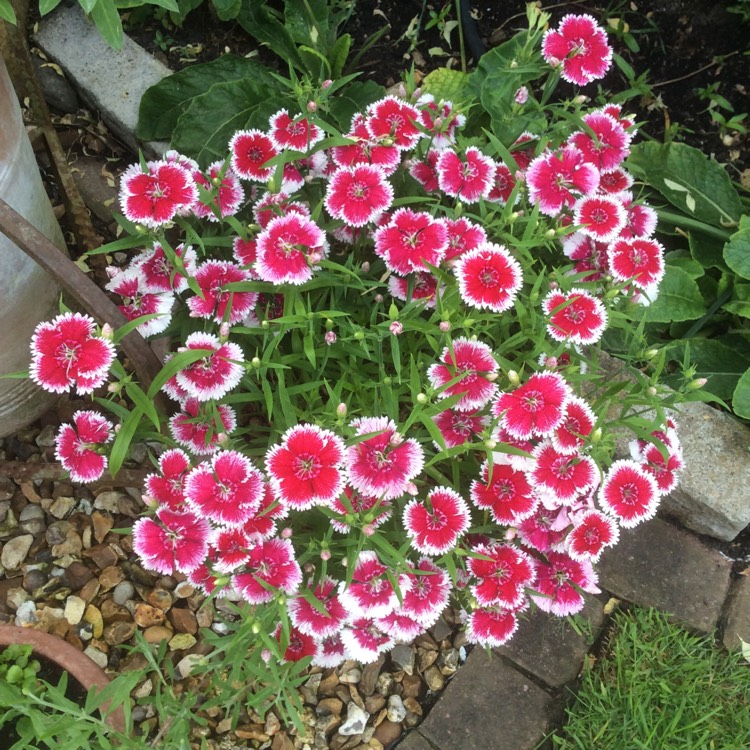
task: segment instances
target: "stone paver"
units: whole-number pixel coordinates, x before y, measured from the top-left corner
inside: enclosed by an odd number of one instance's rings
[[[697,537],[678,527],[657,518],[630,530],[622,530],[619,545],[606,551],[597,566],[600,574],[599,585],[617,596],[642,606],[653,607],[673,615],[675,620],[698,632],[711,634],[716,626],[729,588],[732,563],[716,551],[705,546]]]
[[[680,404],[677,411],[677,417],[685,467],[677,488],[662,501],[662,507],[686,527],[694,531],[727,541],[734,539],[750,522],[750,458],[747,451],[750,446],[750,430],[732,417],[700,402]]]
[[[495,653],[491,657],[479,646],[471,651],[465,665],[460,669],[418,730],[430,742],[444,750],[533,750],[548,732],[555,707],[553,699],[545,691],[515,669]]]
[[[397,745],[398,750],[435,750],[436,746],[430,743],[424,736],[420,734],[418,730],[415,730],[408,733]]]
[[[577,631],[569,619],[551,616],[537,609],[530,614],[527,620],[520,623],[518,630],[508,644],[498,649],[500,653],[553,688],[560,687],[577,677],[586,654],[596,638],[604,619],[603,604],[593,596],[586,595],[586,605],[580,615],[588,622],[582,624],[581,633]]]
[[[725,624],[723,636],[723,644],[729,650],[739,650],[741,646],[740,638],[746,642],[750,642],[750,577],[740,577],[734,583],[730,592],[725,613]]]
[[[126,35],[122,50],[116,51],[109,47],[92,23],[88,22],[79,5],[67,7],[61,6],[43,21],[34,39],[46,55],[61,66],[71,82],[86,102],[100,111],[104,120],[113,132],[136,152],[139,146],[134,135],[136,128],[140,101],[145,90],[172,72]],[[157,154],[164,149],[164,144],[153,143],[146,151],[149,156]]]

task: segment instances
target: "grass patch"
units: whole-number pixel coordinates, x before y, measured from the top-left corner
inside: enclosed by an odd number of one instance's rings
[[[712,639],[695,636],[669,622],[664,614],[651,610],[633,608],[616,614],[614,625],[602,658],[584,673],[580,690],[573,705],[567,710],[566,725],[551,739],[553,748],[569,750],[746,750],[750,747],[750,666],[737,654],[728,654],[718,648]]]

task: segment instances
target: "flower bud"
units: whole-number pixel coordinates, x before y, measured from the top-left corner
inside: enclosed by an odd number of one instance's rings
[[[283,539],[288,539],[292,537],[293,531],[291,527],[286,527],[281,530],[281,534],[280,534]]]
[[[697,378],[686,385],[687,390],[697,390],[703,388],[707,382],[707,378]]]
[[[328,89],[332,86],[333,82],[331,79],[326,79],[321,85],[322,90],[326,90]]]
[[[428,398],[426,394],[422,393],[418,393],[420,394],[417,394],[416,399],[417,403],[424,405],[428,402]]]
[[[600,442],[602,437],[602,432],[601,428],[596,428],[591,434],[591,443],[596,444]]]
[[[508,379],[511,384],[516,387],[520,385],[520,378],[518,374],[515,370],[509,370],[507,374]]]
[[[371,525],[367,525],[362,528],[362,530],[363,534],[368,537],[372,536],[375,534],[376,528]]]
[[[360,268],[363,273],[368,273],[370,270],[370,262],[368,261],[363,261]]]
[[[228,434],[224,432],[217,433],[217,440],[218,444],[224,447],[229,443],[229,438]]]
[[[382,294],[379,293],[375,295],[374,300],[378,304],[383,302],[384,298]]]
[[[272,655],[271,651],[267,648],[263,648],[261,651],[261,658],[265,663],[269,663],[272,659]],[[257,632],[253,631],[256,634],[261,632],[259,628]]]
[[[383,379],[383,384],[389,386],[392,384],[392,378],[389,376],[385,376]]]
[[[556,230],[551,228],[547,230],[546,230],[543,236],[547,239],[554,239],[556,235]]]
[[[308,101],[306,107],[307,111],[311,114],[316,112],[318,108],[317,102],[313,101]]]
[[[418,489],[416,485],[412,480],[406,483],[405,489],[408,494],[415,497],[418,493]]]
[[[516,538],[517,534],[516,530],[511,528],[507,528],[505,532],[504,537],[506,541],[511,541]]]
[[[391,323],[389,327],[390,332],[395,336],[397,336],[403,333],[403,324],[399,321],[396,320]]]
[[[112,327],[109,323],[105,323],[101,328],[100,336],[105,339],[112,340],[114,336],[114,331]]]
[[[494,382],[499,378],[498,373],[494,372],[492,372],[485,375],[485,379],[489,382]]]
[[[107,391],[110,393],[119,393],[122,387],[120,383],[116,383],[112,382],[107,385]]]
[[[398,85],[397,90],[397,95],[402,98],[406,98],[407,97],[407,93],[406,88],[403,82],[402,82]]]
[[[256,356],[252,358],[251,362],[251,366],[255,369],[259,369],[261,365],[261,361],[259,357]]]
[[[487,439],[484,443],[485,447],[490,451],[494,450],[497,446],[497,441],[493,439]]]
[[[651,386],[647,388],[646,392],[649,397],[653,397],[657,395],[657,391],[656,387],[652,386]]]
[[[452,326],[450,322],[448,321],[441,321],[439,324],[439,328],[442,332],[446,333],[450,331]]]
[[[230,330],[230,324],[226,321],[221,323],[219,331],[221,339],[225,339],[229,336]]]
[[[251,625],[251,632],[254,634],[259,634],[261,630],[261,624],[256,621],[254,621]]]
[[[365,337],[365,335],[363,331],[359,330],[354,333],[354,339],[362,341]]]
[[[261,328],[264,329],[268,329],[270,326],[270,324],[268,320],[265,320],[261,321]]]
[[[525,86],[521,86],[516,92],[514,96],[514,101],[519,105],[525,104],[528,99],[528,88]]]
[[[653,348],[648,350],[644,353],[644,358],[648,360],[650,360],[657,356],[659,354],[659,350],[657,349]]]
[[[556,369],[558,365],[558,361],[557,357],[551,356],[546,359],[544,364],[547,368],[552,370]]]
[[[330,346],[336,342],[337,338],[337,334],[333,331],[327,331],[324,337],[325,343]]]
[[[322,549],[320,553],[320,557],[322,561],[327,561],[331,559],[331,554],[330,550],[326,549]]]
[[[336,412],[337,416],[342,419],[346,417],[347,411],[347,404],[342,402],[337,405]]]
[[[389,441],[389,446],[396,447],[402,444],[405,438],[398,432],[394,432]]]

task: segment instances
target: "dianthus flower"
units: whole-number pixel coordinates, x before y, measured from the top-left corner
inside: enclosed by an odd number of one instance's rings
[[[542,43],[542,53],[546,62],[552,66],[562,65],[561,75],[564,80],[579,85],[583,85],[603,77],[609,69],[613,54],[607,40],[606,32],[598,26],[594,18],[588,14],[576,15],[569,14],[563,17],[557,29],[551,29],[545,32]]]
[[[594,165],[586,161],[580,150],[570,145],[556,151],[543,153],[531,162],[526,171],[526,180],[528,187],[530,201],[539,203],[539,210],[546,215],[555,216],[565,207],[572,207],[579,196],[593,194],[599,185],[600,173]]]
[[[589,404],[583,399],[574,395],[566,403],[564,416],[562,421],[551,436],[552,443],[557,453],[576,453],[584,446],[586,439],[592,432],[595,421],[595,416]]]
[[[408,168],[409,173],[416,181],[420,183],[426,192],[437,192],[440,188],[437,170],[437,164],[440,153],[437,149],[430,149],[425,156],[423,160],[412,160]]]
[[[607,312],[602,302],[586,290],[577,288],[565,293],[553,289],[545,298],[542,304],[542,309],[549,318],[547,331],[554,340],[583,345],[593,344],[600,339],[607,325]]]
[[[278,151],[271,139],[266,133],[256,129],[237,131],[229,141],[230,161],[231,167],[238,176],[244,179],[253,181],[264,182],[270,179],[274,172],[274,167],[265,167],[264,164],[277,155]]]
[[[404,275],[414,271],[426,271],[425,263],[437,267],[444,256],[449,236],[442,220],[434,219],[428,212],[417,212],[407,208],[401,208],[393,213],[388,224],[377,229],[374,236],[375,252],[383,259],[390,270]]]
[[[143,172],[139,164],[132,165],[122,174],[119,200],[123,213],[128,220],[152,228],[157,228],[171,221],[177,214],[190,210],[198,198],[198,190],[192,173],[181,164],[162,161],[147,162],[147,171]]]
[[[344,623],[348,618],[348,612],[339,600],[339,596],[335,593],[338,585],[337,581],[329,576],[319,582],[315,588],[302,595],[298,595],[287,602],[287,606],[291,622],[300,632],[318,639],[327,638],[340,631]],[[315,600],[315,604],[311,603],[310,599]]]
[[[405,277],[401,277],[394,274],[390,275],[388,280],[389,292],[394,298],[409,302],[417,300],[423,301],[426,308],[434,308],[436,295],[438,287],[438,280],[431,272],[417,272],[409,274]]]
[[[420,118],[419,110],[409,103],[394,96],[387,96],[382,99],[369,105],[365,122],[368,131],[372,138],[383,141],[391,140],[398,149],[405,150],[412,148],[423,137],[417,125]]]
[[[575,560],[588,560],[594,563],[599,559],[604,548],[615,545],[619,538],[619,530],[613,518],[594,509],[585,512],[575,520],[574,526],[566,540],[566,551]]]
[[[340,167],[331,177],[328,184],[325,200],[325,207],[330,215],[353,227],[361,227],[370,222],[376,221],[384,211],[390,208],[393,201],[394,191],[384,171],[379,167],[368,164],[362,164],[351,167]]]
[[[131,267],[116,274],[107,284],[105,288],[121,297],[123,304],[117,305],[128,320],[134,320],[147,316],[155,316],[138,326],[137,330],[145,338],[161,333],[168,327],[172,317],[172,311],[174,304],[174,296],[171,291],[154,293],[149,291],[143,275],[137,266]]]
[[[462,254],[455,263],[454,271],[458,281],[460,296],[465,303],[479,309],[485,308],[498,313],[502,312],[510,308],[522,286],[523,279],[521,266],[505,247],[490,242],[486,242]]]
[[[371,164],[379,167],[388,175],[393,174],[399,165],[401,157],[399,149],[394,145],[385,145],[381,140],[373,139],[368,130],[364,115],[358,113],[354,115],[350,129],[345,137],[355,141],[349,145],[335,146],[331,148],[331,155],[336,165],[340,167],[352,167],[358,164]]]
[[[467,569],[478,581],[470,586],[471,591],[481,606],[501,605],[507,607],[517,607],[522,604],[526,595],[524,590],[534,582],[536,575],[534,561],[529,554],[510,544],[491,543],[472,546],[472,556],[467,558]]]
[[[196,216],[216,223],[222,218],[236,214],[244,199],[244,191],[237,176],[231,168],[225,165],[225,161],[221,160],[209,165],[205,174],[198,170],[193,171],[193,177],[196,183],[214,195],[208,199],[198,198],[192,208]]]
[[[587,161],[593,164],[602,172],[608,172],[617,168],[628,155],[631,137],[620,122],[613,117],[602,112],[592,112],[583,116],[582,120],[593,132],[593,136],[588,132],[580,131],[573,134],[568,138],[568,143],[581,151]]]
[[[175,376],[176,382],[186,393],[200,401],[206,401],[220,398],[237,386],[244,372],[242,350],[238,345],[230,342],[222,343],[217,336],[200,332],[196,332],[189,335],[180,351],[207,350],[201,358],[179,371]]]
[[[589,560],[574,560],[566,554],[551,551],[546,553],[547,562],[537,561],[537,575],[534,591],[539,593],[531,593],[531,598],[541,610],[561,617],[578,613],[584,607],[585,601],[581,591],[592,593],[601,593],[597,585],[597,577]]]
[[[65,424],[60,427],[55,439],[55,455],[70,475],[71,481],[87,483],[100,478],[107,466],[107,457],[101,453],[103,446],[113,439],[113,424],[98,412],[81,410],[73,414],[73,424]]]
[[[445,219],[444,223],[448,232],[448,244],[444,260],[451,261],[476,248],[487,241],[487,234],[483,227],[469,220],[462,216],[456,219]]]
[[[500,605],[476,608],[469,615],[466,625],[466,636],[468,642],[482,645],[491,648],[496,648],[501,646],[511,639],[518,627],[516,613],[520,608],[510,608]]]
[[[194,249],[181,243],[168,254],[160,243],[155,242],[151,250],[146,250],[131,260],[128,268],[137,270],[142,279],[144,291],[152,293],[174,292],[179,293],[185,291],[188,287],[187,275],[193,275],[197,269],[196,262],[197,256]]]
[[[373,517],[368,523],[369,528],[375,529],[390,518],[392,510],[390,501],[381,500],[377,497],[365,495],[346,485],[343,494],[345,501],[340,494],[329,506],[334,512],[341,516],[330,518],[331,526],[341,533],[349,533],[355,520],[360,526],[364,524],[364,516]]]
[[[597,479],[597,468],[592,458],[580,454],[558,453],[552,445],[541,444],[533,451],[536,462],[531,478],[532,483],[542,494],[543,503],[549,501],[554,506],[571,501],[580,494],[592,488]]]
[[[353,618],[366,617],[370,618],[386,616],[398,606],[398,598],[392,582],[389,577],[390,569],[379,561],[377,554],[369,549],[359,553],[352,575],[352,580],[348,585],[343,581],[339,587],[339,600]],[[404,575],[398,577],[398,583],[401,593],[409,590],[410,580]]]
[[[445,447],[449,449],[470,442],[476,437],[480,435],[487,425],[488,419],[481,414],[479,410],[472,412],[463,412],[452,408],[448,408],[434,416],[433,420],[442,434],[445,443]],[[442,446],[435,444],[438,449],[442,451]]]
[[[659,500],[659,489],[654,475],[637,462],[627,459],[623,459],[614,462],[610,467],[599,490],[598,497],[600,505],[604,511],[615,516],[623,527],[630,528],[645,520],[652,518],[656,512]]]
[[[534,494],[525,472],[516,469],[509,464],[495,463],[490,467],[489,462],[485,461],[480,470],[480,479],[473,480],[471,484],[471,500],[480,510],[489,510],[495,522],[502,525],[513,525],[533,514],[538,504],[538,500]]]
[[[195,455],[208,455],[217,451],[220,446],[220,436],[230,434],[236,428],[236,415],[231,406],[224,404],[204,404],[193,398],[187,398],[182,404],[181,411],[173,415],[169,422],[170,432],[175,441],[187,448]]]
[[[491,158],[484,155],[474,146],[466,147],[463,160],[453,149],[447,149],[441,152],[437,160],[436,167],[440,189],[447,195],[460,199],[464,203],[476,203],[482,198],[486,198],[492,188],[495,174],[495,165]]]
[[[295,556],[291,540],[273,537],[253,547],[243,572],[235,574],[232,579],[233,588],[250,604],[261,604],[271,601],[276,595],[274,589],[278,589],[289,596],[296,593],[302,581],[302,573]]]
[[[241,322],[254,307],[258,299],[258,293],[234,290],[230,285],[252,280],[251,274],[230,261],[208,260],[201,265],[193,275],[201,291],[201,295],[194,295],[187,299],[187,305],[190,311],[190,316],[211,319],[218,323],[226,321],[231,325]]]
[[[658,285],[665,273],[664,249],[656,240],[636,237],[631,239],[620,239],[609,246],[609,265],[612,276],[619,281],[632,281],[635,286],[642,290],[651,299],[655,298]]]
[[[615,239],[626,225],[627,213],[618,196],[599,194],[591,196],[584,196],[577,201],[574,206],[573,223],[579,226],[581,232],[600,242],[610,242]]]
[[[440,555],[454,548],[460,536],[470,527],[470,514],[467,504],[457,492],[445,487],[439,487],[430,491],[424,501],[413,499],[407,503],[404,509],[403,522],[407,535],[411,540],[411,546],[423,554]]]
[[[410,581],[409,590],[403,593],[401,606],[397,611],[409,616],[426,628],[435,622],[448,603],[451,590],[451,582],[450,577],[446,571],[437,565],[428,557],[422,557],[413,568],[413,573],[406,574]]]
[[[30,367],[30,375],[33,381],[46,390],[55,393],[63,393],[75,385],[78,395],[90,393],[105,382],[111,365],[115,357],[114,345],[110,340],[95,335],[96,323],[90,316],[69,312],[57,316],[51,321],[44,321],[38,324],[31,339],[32,360]]]
[[[149,474],[144,481],[144,499],[175,510],[184,509],[185,502],[184,491],[184,481],[191,467],[190,460],[186,453],[179,449],[169,449],[160,455],[158,462],[159,473]]]
[[[323,139],[325,134],[320,128],[301,115],[292,118],[286,109],[282,109],[269,118],[269,136],[276,148],[280,151],[287,149],[306,152]]]
[[[346,657],[364,664],[369,664],[376,661],[380,655],[393,647],[394,639],[392,635],[383,631],[379,626],[375,618],[371,617],[362,617],[351,620],[341,632],[341,638],[345,648]]]

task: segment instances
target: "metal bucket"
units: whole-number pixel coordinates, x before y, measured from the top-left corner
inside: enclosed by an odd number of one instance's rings
[[[0,375],[27,370],[30,362],[30,340],[36,326],[41,321],[54,317],[58,311],[58,286],[39,266],[0,232]],[[64,239],[43,186],[34,154],[23,122],[20,108],[3,60],[0,55],[0,197],[63,250],[65,246]],[[11,434],[36,419],[53,404],[57,397],[40,389],[29,379],[0,379],[0,437]]]

